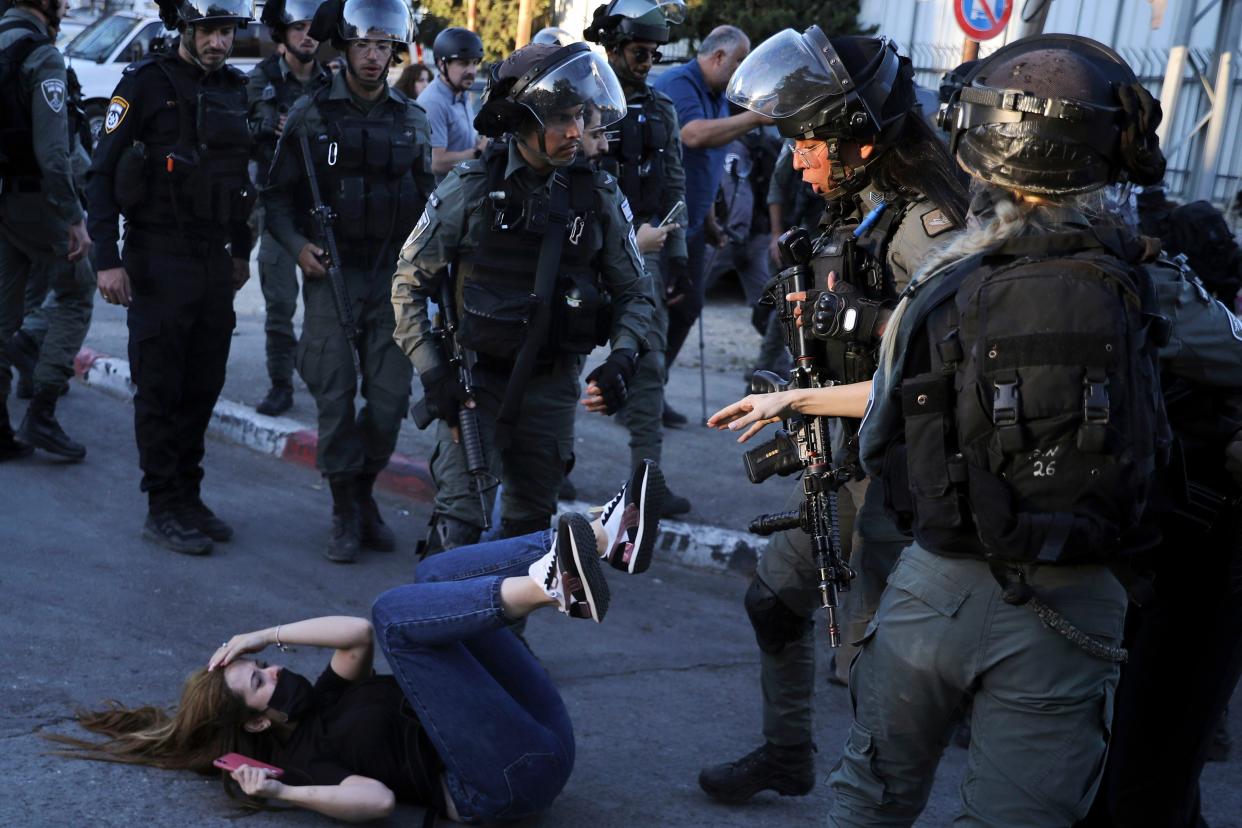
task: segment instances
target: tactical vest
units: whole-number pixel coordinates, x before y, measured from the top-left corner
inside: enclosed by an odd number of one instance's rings
[[[34,135],[31,114],[31,101],[27,92],[21,88],[20,68],[35,49],[52,42],[46,35],[41,34],[34,23],[23,19],[0,23],[0,33],[21,29],[28,30],[30,34],[20,36],[0,52],[0,113],[4,114],[0,122],[0,178],[41,179],[42,173],[34,149]]]
[[[1087,231],[1015,237],[989,253],[973,256],[922,282],[919,289],[932,292],[904,324],[910,332],[899,393],[905,428],[886,453],[882,473],[887,503],[926,549],[942,554],[1021,563],[1069,564],[1110,561],[1143,545],[1140,521],[1155,474],[1168,447],[1169,431],[1158,383],[1157,348],[1168,341],[1168,322],[1157,314],[1155,290],[1142,264],[1148,253],[1142,245],[1113,231]]]
[[[527,326],[533,317],[535,280],[543,236],[549,220],[549,197],[543,186],[522,196],[504,175],[508,159],[508,144],[496,142],[483,157],[488,177],[487,197],[476,215],[485,231],[476,248],[460,257],[456,290],[460,322],[459,339],[464,348],[495,358],[512,361],[525,340]],[[608,297],[599,280],[596,258],[604,243],[596,207],[596,173],[582,161],[569,167],[555,171],[555,186],[568,187],[568,216],[555,289],[547,342],[541,344],[540,357],[551,358],[563,353],[588,354],[607,336]]]
[[[913,202],[894,196],[871,227],[858,237],[853,236],[862,219],[850,218],[833,222],[817,241],[816,251],[810,263],[815,279],[814,288],[826,291],[828,274],[832,273],[859,289],[866,298],[882,302],[895,302],[897,298],[894,282],[887,264],[887,250],[890,240]],[[828,375],[837,382],[852,383],[869,380],[876,370],[876,347],[863,343],[823,342]]]
[[[325,89],[314,98],[323,126],[317,133],[307,136],[319,180],[320,193],[336,214],[335,232],[346,261],[361,255],[369,260],[383,250],[401,242],[417,222],[429,196],[418,178],[430,173],[430,146],[419,142],[414,125],[407,118],[407,108],[390,106],[390,118],[365,118],[348,100],[330,100]],[[304,189],[301,198],[302,231],[311,237],[317,235],[308,218],[311,205],[308,187]]]
[[[288,81],[282,73],[279,65],[280,55],[273,55],[259,63],[258,67],[268,82],[263,94],[264,100],[272,101],[280,114],[287,113],[297,99],[306,93],[298,87],[303,85]],[[310,83],[314,84],[320,75],[313,74]]]
[[[664,153],[669,138],[671,126],[665,122],[653,94],[649,94],[641,103],[629,104],[625,118],[613,128],[617,131],[617,139],[609,141],[608,154],[600,159],[600,166],[617,178],[621,189],[638,221],[644,221],[656,216],[659,212],[665,181]]]
[[[228,67],[221,69],[223,82],[206,85],[172,69],[168,63],[179,58],[158,53],[129,66],[125,73],[136,72],[154,62],[175,90],[179,126],[177,142],[169,145],[150,143],[145,145],[145,197],[132,204],[121,203],[126,218],[138,225],[165,225],[171,222],[188,231],[203,235],[225,235],[230,225],[248,220],[256,195],[248,173],[250,142],[244,84],[236,72]]]

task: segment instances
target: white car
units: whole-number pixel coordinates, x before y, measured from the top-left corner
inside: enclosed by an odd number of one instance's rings
[[[107,105],[127,65],[150,53],[152,40],[158,38],[170,39],[176,34],[165,29],[163,23],[156,17],[137,12],[122,11],[103,16],[86,27],[64,48],[66,63],[74,69],[82,86],[83,107],[87,114],[93,135],[97,139]],[[253,22],[243,29],[237,29],[230,63],[247,73],[273,45],[263,24]]]

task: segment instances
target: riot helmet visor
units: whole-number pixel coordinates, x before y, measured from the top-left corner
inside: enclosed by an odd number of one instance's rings
[[[566,48],[575,50],[569,57],[533,79],[525,88],[515,89],[514,101],[528,108],[543,126],[555,125],[573,117],[587,104],[592,104],[600,110],[601,126],[608,126],[621,120],[626,114],[626,101],[617,77],[604,58],[592,51],[584,43]]]
[[[222,23],[230,21],[248,21],[253,18],[253,8],[250,0],[182,0],[178,8],[179,15],[187,23],[218,21]]]
[[[751,111],[776,119],[790,118],[801,113],[821,109],[825,99],[843,96],[843,87],[838,71],[848,79],[843,68],[839,58],[826,37],[814,46],[809,38],[792,29],[786,29],[764,41],[746,57],[733,76],[727,90],[727,97],[731,102]]]
[[[296,22],[312,20],[322,0],[286,0],[283,6],[282,22],[287,25]]]
[[[409,6],[402,0],[347,0],[343,8],[339,33],[344,40],[387,40],[406,43],[412,39],[415,32]]]

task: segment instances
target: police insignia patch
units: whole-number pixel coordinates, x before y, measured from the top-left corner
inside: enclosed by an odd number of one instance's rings
[[[114,96],[111,100],[105,114],[104,127],[106,133],[110,133],[119,127],[127,113],[130,106],[129,102],[120,96]]]
[[[936,209],[922,215],[922,221],[925,231],[929,237],[934,237],[946,231],[954,228],[954,223],[938,209]]]
[[[65,103],[65,86],[64,82],[58,79],[50,79],[42,81],[41,88],[43,97],[49,108],[54,112],[59,114],[63,110]]]

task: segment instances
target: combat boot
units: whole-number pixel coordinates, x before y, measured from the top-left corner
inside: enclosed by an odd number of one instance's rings
[[[234,530],[230,525],[220,518],[208,507],[203,503],[199,494],[188,495],[182,504],[179,515],[182,522],[197,529],[215,542],[228,542],[234,537]]]
[[[383,520],[373,496],[373,489],[377,475],[373,473],[360,475],[356,481],[357,487],[356,491],[361,545],[369,549],[386,552],[396,550],[396,540],[392,531]]]
[[[18,399],[31,399],[34,394],[33,376],[39,353],[39,345],[30,335],[19,329],[10,339],[8,345],[8,350],[11,363],[17,374],[16,395]]]
[[[212,540],[199,529],[184,522],[182,516],[175,511],[166,510],[149,513],[145,523],[143,535],[145,539],[179,553],[196,556],[209,554],[213,546]]]
[[[713,798],[723,803],[737,805],[743,804],[759,791],[772,790],[783,796],[803,796],[809,794],[815,784],[814,744],[810,742],[794,746],[779,746],[766,741],[762,746],[736,761],[706,768],[699,775],[699,786]]]
[[[11,426],[7,409],[7,398],[0,395],[0,462],[30,456],[33,452],[33,448],[17,439]]]
[[[325,556],[330,560],[337,563],[351,563],[356,560],[360,550],[360,533],[358,509],[355,492],[356,488],[355,479],[352,475],[334,475],[328,478],[333,500],[333,521],[331,537],[324,551]]]
[[[18,439],[22,442],[67,460],[75,462],[83,460],[86,455],[86,447],[68,437],[55,418],[55,409],[59,396],[57,390],[41,388],[36,393],[30,404],[17,435]]]
[[[286,412],[293,406],[293,389],[291,385],[285,384],[274,384],[267,393],[265,397],[256,407],[256,413],[268,416],[278,416]]]

